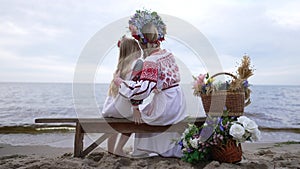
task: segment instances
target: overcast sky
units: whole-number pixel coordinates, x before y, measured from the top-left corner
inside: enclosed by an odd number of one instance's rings
[[[0,82],[72,82],[76,63],[83,48],[93,35],[107,25],[121,18],[133,15],[135,10],[144,8],[180,18],[193,25],[205,35],[215,49],[225,71],[232,71],[245,53],[249,55],[256,70],[254,76],[249,79],[252,84],[295,85],[300,85],[300,46],[300,1],[292,0],[249,1],[245,0],[204,1],[196,0],[183,1],[165,0],[119,0],[103,1],[55,0],[0,0]],[[99,70],[111,78],[111,72],[115,66],[115,62],[111,61],[102,66],[111,68]],[[109,57],[118,58],[117,48],[113,48],[110,52]],[[176,52],[177,46],[169,41],[169,47]],[[177,50],[178,55],[184,53]],[[125,34],[128,28],[123,28]],[[191,71],[194,74],[203,73]],[[108,79],[101,81],[105,83]]]

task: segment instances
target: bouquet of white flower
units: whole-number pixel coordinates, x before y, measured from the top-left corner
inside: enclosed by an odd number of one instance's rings
[[[229,133],[233,138],[234,139],[240,143],[247,141],[247,140],[252,141],[256,141],[258,140],[260,136],[260,132],[256,123],[252,120],[245,116],[242,116],[238,117],[236,122],[232,122],[232,124],[230,128]]]
[[[224,160],[215,159],[214,151],[220,147],[225,147],[225,150],[229,142],[236,142],[233,145],[240,149],[239,151],[241,152],[241,148],[240,143],[247,141],[257,141],[260,136],[260,132],[256,123],[252,120],[245,116],[241,116],[237,118],[228,116],[222,116],[224,117],[209,117],[206,121],[201,127],[197,127],[195,124],[190,124],[182,135],[178,144],[181,145],[183,154],[183,160],[192,163],[196,163],[200,161],[205,161],[211,159],[218,160],[223,162],[227,162],[226,159]],[[228,114],[228,111],[224,111],[224,115]],[[230,162],[236,162],[239,160],[229,161]],[[241,159],[241,155],[237,158]],[[223,156],[227,156],[224,153]]]

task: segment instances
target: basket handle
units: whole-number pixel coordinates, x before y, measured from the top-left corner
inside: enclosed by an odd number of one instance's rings
[[[228,75],[235,79],[236,79],[238,78],[234,75],[230,73],[226,72],[219,72],[221,73],[217,73],[210,77],[211,78],[213,78],[220,75]],[[245,100],[244,107],[248,106],[250,103],[247,103],[249,102]]]
[[[234,78],[235,79],[236,79],[238,78],[234,75],[230,73],[226,72],[219,72],[221,73],[217,73],[210,77],[211,78],[213,78],[220,75],[228,75]]]

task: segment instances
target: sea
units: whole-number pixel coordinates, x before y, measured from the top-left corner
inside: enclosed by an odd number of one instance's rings
[[[93,89],[94,95],[93,99],[89,100],[83,97],[78,97],[74,91],[74,85],[71,83],[0,83],[0,144],[21,145],[48,145],[58,147],[72,147],[74,138],[74,124],[46,124],[48,125],[34,123],[36,118],[66,118],[89,117],[101,117],[101,112],[102,106],[107,95],[109,84],[94,84]],[[255,121],[258,125],[262,133],[261,138],[258,142],[275,142],[300,141],[300,86],[253,85],[252,85],[251,86],[251,104],[245,108],[245,115]],[[76,104],[78,100],[82,103],[80,107],[76,109]],[[90,140],[97,137],[97,135],[91,135]],[[79,114],[78,110],[85,113]],[[93,103],[89,103],[91,100]]]

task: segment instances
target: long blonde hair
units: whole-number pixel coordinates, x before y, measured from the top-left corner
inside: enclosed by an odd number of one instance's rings
[[[122,38],[121,42],[120,43],[119,56],[117,68],[115,72],[116,73],[120,72],[119,73],[120,77],[121,78],[125,80],[128,80],[126,76],[131,72],[132,62],[141,56],[141,50],[138,43],[133,39],[126,38]],[[110,85],[108,95],[111,96],[115,97],[118,94],[119,90],[119,89],[112,81]]]

